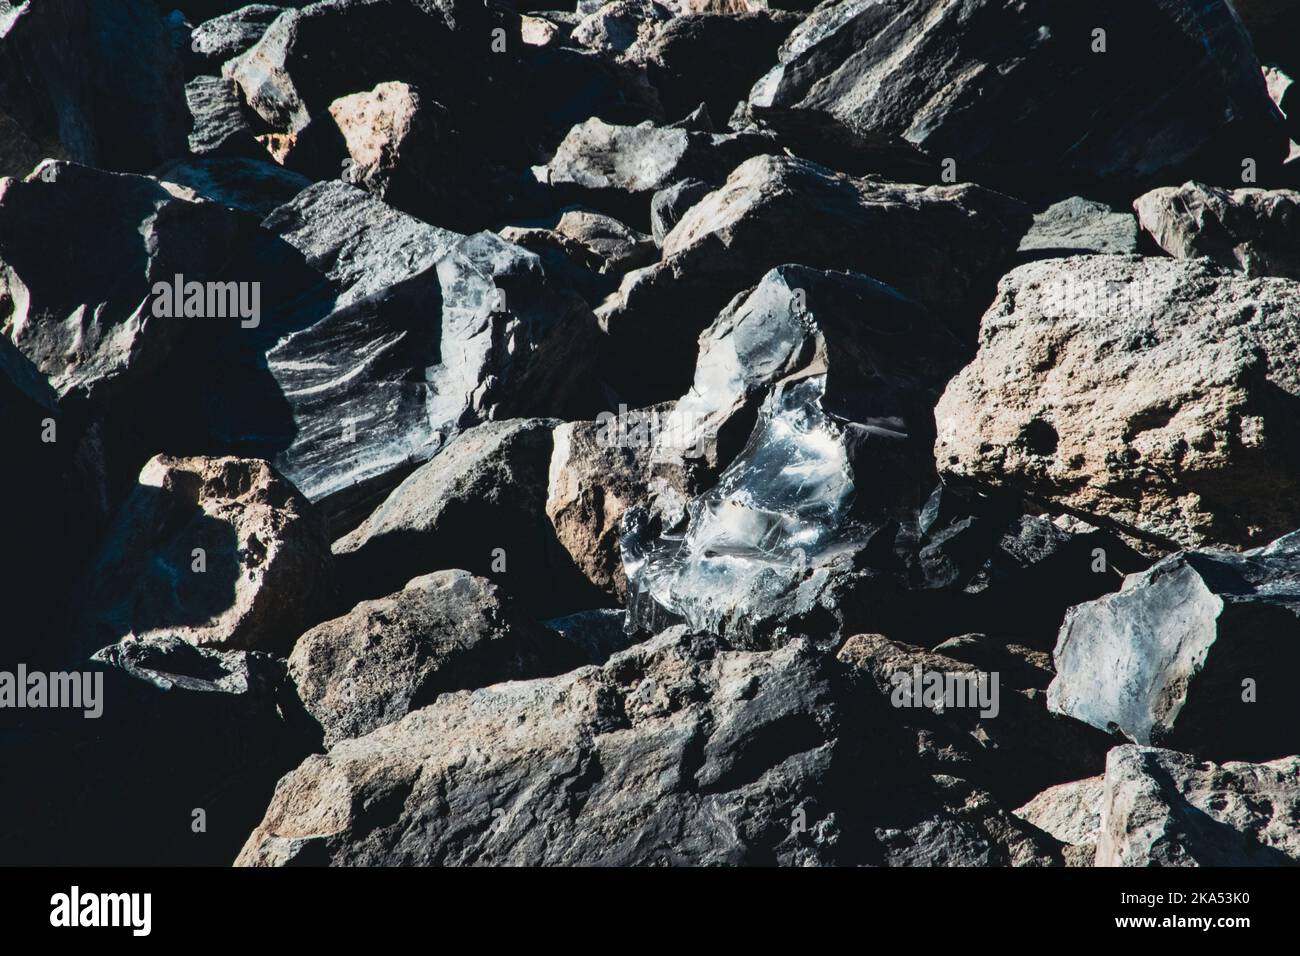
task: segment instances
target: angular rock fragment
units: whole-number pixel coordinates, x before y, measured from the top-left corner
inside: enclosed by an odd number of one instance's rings
[[[1219,0],[1189,5],[1178,0],[1108,0],[1087,4],[1047,0],[1011,4],[998,0],[927,0],[902,4],[844,0],[820,7],[793,32],[782,47],[779,65],[753,85],[748,105],[753,116],[801,145],[842,156],[912,154],[934,165],[952,158],[964,178],[979,169],[1013,171],[1015,175],[1148,181],[1187,166],[1207,169],[1220,181],[1239,178],[1243,155],[1274,168],[1286,157],[1286,142],[1249,39],[1229,3]]]
[[[276,5],[253,3],[202,22],[192,30],[191,46],[198,59],[201,73],[219,74],[224,63],[245,52],[261,39],[267,29],[290,4],[284,3]]]
[[[1278,279],[1246,279],[1204,262],[1099,255],[1023,265],[1006,276],[983,322],[979,355],[949,385],[936,410],[938,433],[935,456],[942,473],[1027,494],[1055,508],[1114,523],[1154,549],[1217,543],[1238,547],[1262,544],[1300,526],[1300,441],[1296,411],[1300,394],[1300,285]]]
[[[1078,197],[1073,197],[1054,204],[1035,216],[1033,225],[1020,243],[1018,252],[1032,254],[1031,259],[1090,254],[1135,254],[1139,251],[1137,222],[1131,214],[1114,212],[1105,204]]]
[[[587,16],[577,25],[571,36],[572,42],[596,51],[612,54],[622,53],[636,41],[640,35],[649,31],[654,23],[672,19],[673,13],[667,7],[652,0],[613,0]]]
[[[1164,251],[1177,258],[1204,257],[1251,277],[1273,276],[1300,280],[1300,192],[1289,190],[1240,189],[1231,191],[1190,181],[1180,187],[1163,187],[1144,194],[1133,203],[1142,227]]]
[[[9,864],[97,866],[228,866],[265,806],[277,779],[311,750],[283,663],[266,654],[197,647],[171,635],[112,644],[76,668],[91,675],[97,718],[84,720],[82,709],[46,710],[13,727],[11,710],[6,710],[0,753],[6,764],[24,767],[24,786],[6,787],[0,797],[0,854]]]
[[[384,598],[360,603],[344,616],[317,625],[299,638],[289,658],[289,671],[305,708],[322,725],[326,744],[362,735],[433,702],[441,694],[511,680],[548,676],[587,662],[577,647],[518,613],[493,584],[463,571],[449,570],[412,579],[401,591]]]
[[[0,14],[0,130],[6,134],[0,142],[0,176],[24,176],[43,158],[57,158],[116,171],[147,172],[167,158],[185,155],[188,123],[181,63],[173,47],[171,33],[151,0],[116,0],[110,3],[88,3],[83,0],[43,0],[21,5],[6,15]]]
[[[1268,759],[1300,752],[1300,704],[1289,689],[1300,676],[1300,535],[1289,535],[1265,548],[1244,552],[1187,551],[1164,559],[1145,572],[1127,577],[1121,591],[1068,611],[1054,654],[1057,675],[1048,692],[1048,707],[1103,729],[1116,729],[1138,744],[1168,747],[1216,759]]]
[[[971,300],[1007,261],[1030,222],[1029,210],[1016,200],[976,186],[923,187],[853,179],[799,159],[758,155],[736,168],[723,186],[694,204],[664,239],[661,263],[627,274],[619,290],[596,313],[631,368],[648,366],[643,374],[660,400],[687,387],[695,337],[731,298],[757,282],[770,268],[791,261],[815,268],[854,270],[889,284],[957,326]]]
[[[76,649],[94,649],[124,638],[179,637],[194,644],[226,650],[260,650],[285,654],[301,632],[331,610],[334,597],[333,566],[322,524],[309,503],[265,462],[230,458],[172,458],[158,455],[142,469],[137,487],[117,515],[87,573],[70,629]]]
[[[714,185],[699,179],[687,178],[676,181],[653,194],[651,205],[651,220],[653,237],[656,244],[661,247],[665,239],[688,209],[714,189]]]
[[[163,282],[170,290],[179,274],[186,283],[218,280],[236,247],[249,230],[249,223],[215,203],[189,202],[166,184],[147,177],[107,173],[70,163],[49,162],[23,180],[0,180],[0,328],[50,381],[61,398],[73,393],[97,403],[116,390],[133,387],[163,364],[174,346],[206,321],[237,331],[239,316],[200,318],[173,313],[164,318],[155,314],[155,283]],[[80,225],[70,234],[65,225],[74,220]]]
[[[1063,852],[1067,866],[1089,867],[1094,865],[1098,837],[1105,794],[1105,776],[1100,775],[1057,785],[1048,788],[1014,811],[1016,816],[1039,828],[1067,845]]]
[[[547,479],[552,453],[552,432],[560,422],[552,419],[490,421],[457,435],[438,456],[409,475],[358,528],[336,541],[333,547],[352,598],[372,598],[391,593],[415,576],[443,568],[462,568],[486,577],[545,613],[557,614],[595,605],[591,587],[582,579],[557,541],[545,513]],[[575,593],[592,602],[574,605]]]
[[[200,76],[190,80],[185,89],[187,102],[193,123],[189,138],[190,152],[197,156],[245,156],[255,159],[266,155],[255,137],[255,127],[248,121],[233,84],[216,77]]]
[[[1294,823],[1300,812],[1300,757],[1293,756],[1265,763],[1200,763],[1193,757],[1168,750],[1126,745],[1112,750],[1107,761],[1096,857],[1097,866],[1185,867],[1190,866],[1300,866],[1300,834]]]

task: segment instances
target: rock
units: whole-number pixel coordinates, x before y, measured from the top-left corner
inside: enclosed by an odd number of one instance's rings
[[[1029,232],[1020,240],[1019,252],[1033,254],[1030,258],[1038,259],[1088,254],[1138,254],[1138,231],[1136,219],[1130,214],[1113,212],[1107,205],[1078,197],[1073,197],[1054,204],[1035,216]]]
[[[538,47],[549,47],[556,46],[569,38],[577,23],[569,23],[567,17],[563,18],[554,15],[558,13],[568,13],[568,11],[547,11],[548,16],[526,15],[521,16],[521,34],[523,42],[528,45]]]
[[[311,757],[280,783],[270,808],[239,856],[238,865],[515,864],[535,865],[810,864],[889,859],[875,831],[904,820],[877,808],[886,795],[867,769],[880,754],[884,735],[867,733],[862,705],[843,695],[842,671],[801,641],[773,653],[740,653],[677,629],[614,656],[603,668],[587,667],[560,676],[444,695],[431,705],[362,738],[338,743],[324,756]],[[947,858],[968,856],[1006,862],[1005,844],[978,841],[987,831],[953,832]],[[997,815],[987,806],[966,813],[977,820]]]
[[[202,158],[173,160],[158,168],[154,173],[159,180],[179,185],[201,198],[263,218],[281,206],[289,203],[300,193],[312,184],[311,180],[271,162],[269,158],[221,157],[206,156]]]
[[[895,717],[915,739],[915,752],[928,773],[960,777],[1014,807],[1046,786],[1101,772],[1113,741],[1105,734],[1047,711],[1042,689],[1025,685],[1000,668],[987,672],[941,653],[891,641],[880,635],[859,635],[848,639],[838,653],[838,658],[867,676],[892,705]],[[940,688],[952,686],[953,697],[929,699],[931,682]],[[1003,657],[1014,660],[1016,655],[1008,650]]]
[[[548,253],[558,253],[565,258],[570,269],[585,270],[604,276],[618,277],[630,269],[644,266],[658,259],[657,247],[649,236],[632,229],[612,217],[581,209],[567,209],[547,227],[506,227],[499,232],[502,238],[535,252],[546,261]]]
[[[1293,822],[1300,811],[1300,758],[1294,756],[1266,763],[1200,763],[1193,757],[1167,750],[1129,745],[1113,749],[1108,757],[1096,858],[1096,866],[1229,866],[1294,866],[1300,863],[1300,836]]]
[[[571,38],[572,42],[602,53],[613,54],[622,53],[635,42],[642,33],[649,31],[654,23],[669,20],[673,15],[671,11],[653,0],[612,0],[584,18],[573,31]]]
[[[141,470],[138,487],[118,513],[86,575],[69,630],[76,647],[92,649],[126,638],[174,637],[223,650],[257,650],[284,654],[305,629],[330,611],[334,597],[333,567],[323,526],[307,501],[265,462],[230,458],[176,458],[157,456]]]
[[[614,654],[627,649],[639,640],[639,636],[625,627],[625,612],[621,609],[602,608],[579,612],[544,622],[545,626],[553,630],[582,654],[587,664],[603,665]]]
[[[1196,182],[1188,182],[1179,187],[1163,187],[1144,194],[1133,203],[1142,227],[1166,253],[1177,258],[1205,257],[1251,277],[1272,276],[1300,280],[1300,192],[1284,190],[1241,189],[1230,191]]]
[[[360,526],[334,543],[342,578],[358,599],[391,593],[412,577],[442,568],[458,567],[487,577],[540,613],[558,614],[595,605],[571,602],[591,592],[557,542],[545,513],[547,478],[552,452],[552,433],[559,422],[552,419],[491,421],[460,433],[439,455],[406,478]]]
[[[189,137],[190,152],[197,155],[264,157],[265,153],[255,138],[254,127],[244,115],[243,107],[232,84],[217,77],[199,76],[190,81],[185,87],[186,97],[193,124]]]
[[[1297,362],[1300,286],[1278,279],[1245,279],[1204,262],[1110,256],[1071,258],[1022,266],[1005,277],[982,325],[979,355],[949,385],[936,410],[938,433],[935,456],[942,473],[1029,494],[1055,508],[1114,524],[1155,550],[1214,543],[1239,547],[1260,544],[1300,526],[1300,511],[1294,505],[1300,437],[1296,432]]]
[[[1300,88],[1289,74],[1274,66],[1264,66],[1264,73],[1270,96],[1281,112],[1286,122],[1289,135],[1293,141],[1291,153],[1288,158],[1295,159],[1295,140],[1300,138]]]
[[[1093,866],[1105,793],[1104,776],[1100,775],[1049,787],[1015,811],[1015,815],[1066,844],[1065,857],[1068,866]]]
[[[641,502],[647,493],[649,448],[620,443],[609,421],[566,423],[555,429],[545,508],[558,540],[590,582],[611,598],[625,599],[627,588],[619,543],[622,516],[628,508]]]
[[[267,29],[289,4],[277,5],[254,3],[202,22],[192,30],[192,49],[199,59],[199,67],[203,73],[219,74],[224,63],[244,53],[261,39]]]
[[[755,83],[749,98],[750,114],[806,150],[852,159],[853,154],[913,158],[935,169],[948,158],[956,161],[958,177],[1001,172],[1009,181],[1078,179],[1149,182],[1194,167],[1217,181],[1239,180],[1243,155],[1256,159],[1260,169],[1275,169],[1287,155],[1285,137],[1266,90],[1250,41],[1228,2],[1211,0],[1190,7],[1179,0],[1110,0],[1084,8],[1042,0],[1021,5],[992,0],[938,0],[886,5],[869,0],[843,0],[817,9],[782,44],[779,64]]]
[[[159,636],[107,646],[77,668],[102,683],[97,696],[101,716],[87,721],[82,710],[50,710],[12,727],[14,711],[6,710],[0,753],[7,763],[24,767],[25,783],[0,795],[0,855],[17,865],[134,866],[228,866],[262,812],[278,778],[310,752],[282,661],[260,653],[199,648],[173,636]]]
[[[186,152],[187,117],[182,66],[173,48],[170,31],[150,0],[123,0],[111,3],[86,3],[81,0],[44,0],[23,5],[0,17],[0,129],[9,134],[0,148],[0,176],[25,176],[41,158],[58,158],[115,171],[146,172],[166,159]]]
[[[775,59],[778,48],[799,22],[800,16],[782,11],[744,11],[724,16],[682,9],[680,15],[651,25],[624,54],[625,60],[643,69],[668,115],[680,115],[696,107],[702,98],[710,114],[720,118],[729,116],[736,104],[746,97],[752,84]]]
[[[687,178],[675,182],[658,191],[651,198],[651,221],[654,243],[661,247],[667,235],[691,207],[714,189],[714,185],[699,179]]]
[[[770,268],[793,261],[816,269],[849,269],[891,285],[957,326],[969,302],[983,295],[983,284],[1008,261],[1015,243],[1028,227],[1031,215],[1021,203],[977,186],[923,187],[853,179],[798,159],[758,155],[736,168],[723,186],[694,204],[664,239],[661,263],[627,274],[619,290],[596,313],[630,370],[649,366],[643,377],[653,400],[679,393],[688,386],[696,336],[733,296],[754,285]]]
[[[202,322],[215,323],[226,329],[238,329],[239,317],[198,319],[189,317],[159,318],[153,314],[155,282],[173,283],[179,273],[187,283],[220,280],[227,262],[250,225],[215,203],[190,202],[152,178],[107,173],[70,163],[50,161],[23,180],[0,180],[0,302],[8,303],[0,318],[0,328],[50,381],[61,399],[73,393],[91,402],[101,402],[114,392],[134,387],[165,363],[172,348]],[[77,229],[69,233],[66,223],[77,221]]]
[[[403,590],[382,599],[362,602],[343,616],[317,625],[298,640],[289,659],[289,671],[305,707],[322,725],[326,744],[368,733],[434,701],[441,694],[506,681],[548,676],[587,662],[575,646],[516,612],[490,581],[453,569],[412,579]]]
[[[1069,609],[1054,654],[1057,675],[1048,692],[1048,707],[1104,729],[1116,728],[1135,743],[1173,748],[1213,759],[1268,759],[1300,752],[1300,706],[1286,688],[1300,676],[1300,616],[1296,611],[1300,560],[1300,535],[1289,535],[1263,549],[1245,552],[1189,551],[1166,558],[1144,573],[1128,576],[1121,592]]]

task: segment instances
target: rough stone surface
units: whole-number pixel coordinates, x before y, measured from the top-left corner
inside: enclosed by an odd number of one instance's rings
[[[1229,552],[1186,552],[1166,558],[1147,571],[1127,578],[1121,591],[1068,610],[1054,654],[1057,675],[1047,695],[1050,708],[1102,728],[1115,728],[1137,743],[1169,747],[1218,759],[1268,759],[1300,752],[1300,705],[1287,689],[1300,675],[1300,535],[1290,535],[1267,547],[1240,555]]]
[[[189,150],[193,155],[244,156],[255,158],[266,155],[255,137],[255,129],[244,114],[244,110],[234,85],[217,77],[200,76],[190,80],[185,89],[186,98],[193,123],[189,136]]]
[[[1142,227],[1164,251],[1177,258],[1205,257],[1251,277],[1270,276],[1300,280],[1300,192],[1285,190],[1240,189],[1231,191],[1191,181],[1179,187],[1164,187],[1146,193],[1133,203]]]
[[[1105,793],[1105,776],[1099,775],[1081,780],[1056,785],[1048,788],[1014,811],[1015,815],[1068,845],[1065,851],[1067,865],[1093,867]]]
[[[1118,524],[1156,549],[1216,543],[1238,547],[1262,544],[1299,526],[1297,400],[1300,395],[1300,285],[1278,279],[1245,279],[1204,262],[1099,255],[1023,265],[1006,276],[981,325],[979,355],[949,385],[935,412],[939,432],[935,453],[941,472],[1027,493],[1056,507]]]
[[[1073,197],[1054,204],[1034,216],[1033,226],[1020,242],[1019,252],[1033,254],[1031,258],[1041,258],[1088,254],[1135,254],[1139,251],[1137,222],[1132,214],[1113,212],[1106,204],[1077,197]]]
[[[493,584],[463,571],[449,570],[414,578],[399,592],[384,598],[362,602],[343,616],[317,625],[299,638],[289,658],[289,672],[305,708],[322,725],[326,744],[368,733],[434,701],[441,694],[511,680],[547,676],[587,662],[576,647],[518,613]]]
[[[333,566],[322,524],[307,501],[265,462],[230,458],[172,458],[158,455],[143,468],[135,491],[120,510],[86,576],[84,596],[72,616],[75,647],[93,649],[126,638],[174,636],[199,645],[226,650],[255,650],[285,653],[304,630],[331,609],[334,596]]]

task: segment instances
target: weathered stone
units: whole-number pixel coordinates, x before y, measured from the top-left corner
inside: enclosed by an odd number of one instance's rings
[[[217,77],[200,76],[193,79],[186,85],[185,93],[193,124],[189,137],[190,152],[197,156],[244,156],[255,158],[265,156],[265,152],[255,138],[255,130],[245,115],[234,85]]]
[[[333,566],[322,524],[308,502],[265,462],[230,458],[172,458],[158,455],[142,469],[138,486],[117,515],[85,577],[70,629],[75,648],[92,650],[124,638],[175,636],[199,645],[228,650],[262,650],[284,654],[306,628],[331,611],[334,598]]]
[[[854,153],[912,154],[933,166],[952,158],[963,179],[979,170],[1014,170],[1014,176],[1069,177],[1147,181],[1193,165],[1220,180],[1238,179],[1243,155],[1255,158],[1262,168],[1276,168],[1286,156],[1286,138],[1270,101],[1249,39],[1228,2],[1212,0],[1189,5],[1179,0],[1107,0],[1086,4],[1041,0],[926,0],[905,4],[844,0],[820,7],[792,33],[781,49],[779,65],[754,84],[748,104],[753,115],[799,144],[848,156]]]
[[[1064,854],[1067,866],[1091,867],[1094,863],[1105,792],[1105,777],[1100,775],[1047,788],[1024,805],[1014,811],[1015,815],[1044,831],[1067,845]]]
[[[596,51],[609,54],[623,53],[642,35],[650,31],[654,23],[669,20],[673,14],[669,9],[653,0],[612,0],[584,18],[573,31],[571,36],[572,42]]]
[[[1032,254],[1032,259],[1087,254],[1135,254],[1139,251],[1137,222],[1132,214],[1115,212],[1107,205],[1077,197],[1073,197],[1054,204],[1035,216],[1030,230],[1021,240],[1018,252]]]
[[[441,694],[506,681],[551,675],[586,663],[586,656],[570,643],[518,613],[493,584],[463,571],[449,570],[415,578],[400,591],[385,598],[360,603],[344,616],[317,625],[299,638],[289,658],[289,671],[305,708],[322,725],[326,744],[362,735],[433,702]]]
[[[224,63],[242,54],[259,41],[273,21],[291,4],[286,3],[277,5],[253,3],[205,21],[194,28],[191,38],[192,52],[197,55],[200,70],[204,73],[217,74]]]
[[[1054,654],[1057,675],[1047,695],[1050,708],[1104,729],[1115,728],[1138,744],[1164,746],[1217,759],[1267,759],[1300,752],[1300,703],[1287,690],[1300,674],[1300,537],[1292,534],[1265,548],[1244,553],[1190,551],[1166,558],[1145,572],[1128,577],[1121,592],[1069,609]]]
[[[1156,549],[1216,543],[1238,547],[1260,544],[1300,526],[1300,437],[1297,414],[1300,397],[1300,285],[1278,279],[1245,279],[1204,262],[1099,255],[1023,265],[1006,276],[982,324],[979,355],[949,385],[936,410],[938,433],[935,454],[941,472],[1025,493],[1055,508],[1114,523]]]
[[[1179,187],[1163,187],[1142,195],[1133,203],[1142,227],[1164,251],[1177,258],[1205,257],[1251,277],[1272,276],[1300,280],[1300,192],[1285,190],[1240,189],[1231,191],[1191,181]]]
[[[691,207],[714,189],[715,185],[699,179],[685,178],[665,187],[654,194],[651,201],[651,220],[653,237],[656,245],[661,246],[669,233]]]
[[[1124,746],[1113,749],[1107,759],[1096,859],[1097,866],[1185,867],[1190,866],[1300,866],[1300,832],[1294,823],[1300,812],[1300,757],[1294,756],[1266,763],[1200,763],[1193,757],[1171,751],[1137,746]]]

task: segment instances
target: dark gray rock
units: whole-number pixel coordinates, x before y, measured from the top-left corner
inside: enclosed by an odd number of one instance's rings
[[[1286,155],[1286,138],[1268,96],[1249,37],[1226,0],[1186,3],[1181,0],[1103,0],[1088,4],[1046,0],[1014,4],[999,0],[928,0],[905,4],[844,0],[820,7],[794,31],[781,49],[780,64],[755,84],[748,102],[752,115],[798,144],[848,157],[855,152],[920,156],[937,173],[942,159],[956,159],[959,177],[973,177],[977,170],[1006,170],[1011,177],[1075,177],[1147,182],[1188,166],[1204,169],[1212,181],[1239,181],[1243,157],[1253,157],[1262,169],[1276,168]],[[1106,52],[1094,52],[1094,29],[1105,28]]]
[[[185,154],[188,119],[183,89],[184,76],[170,30],[151,0],[117,0],[111,3],[87,3],[82,0],[45,0],[25,4],[0,17],[0,130],[6,134],[0,142],[0,175],[24,176],[43,158],[58,158],[116,171],[147,172],[165,159]]]
[[[305,189],[312,185],[312,181],[273,162],[263,153],[261,158],[229,157],[209,157],[172,160],[155,170],[156,179],[185,187],[197,197],[264,218],[278,208],[290,202]]]
[[[306,710],[322,725],[326,744],[362,735],[433,702],[440,694],[506,681],[548,676],[585,664],[587,658],[574,645],[518,613],[490,581],[453,569],[412,579],[401,591],[384,598],[360,603],[345,615],[318,625],[299,637],[289,658],[289,673]]]
[[[1043,258],[1090,254],[1135,254],[1139,251],[1137,221],[1132,214],[1115,212],[1105,204],[1078,197],[1073,197],[1054,204],[1035,216],[1030,230],[1021,240],[1018,251],[1027,258]]]
[[[242,54],[260,40],[270,25],[290,4],[274,5],[253,3],[205,21],[194,28],[191,37],[191,48],[197,59],[201,73],[219,73],[224,63]]]
[[[662,246],[664,239],[686,212],[692,206],[715,188],[717,184],[712,184],[699,179],[686,178],[673,183],[656,192],[651,199],[651,220],[653,236],[656,245]]]
[[[256,140],[254,127],[246,117],[236,89],[229,81],[210,76],[200,76],[190,80],[185,89],[186,97],[193,124],[189,137],[190,152],[196,155],[266,157],[266,152]]]
[[[1103,729],[1116,729],[1138,744],[1168,747],[1214,759],[1268,759],[1300,752],[1300,703],[1289,689],[1300,676],[1300,536],[1290,534],[1267,547],[1243,553],[1191,551],[1169,557],[1143,573],[1127,577],[1122,591],[1068,611],[1054,654],[1057,675],[1048,692],[1048,707]]]
[[[1228,190],[1189,181],[1180,187],[1162,187],[1142,195],[1133,203],[1141,225],[1164,251],[1177,258],[1204,257],[1251,277],[1271,276],[1300,280],[1300,192],[1292,190],[1266,190],[1254,188]]]
[[[604,665],[612,655],[628,648],[638,641],[639,636],[625,628],[625,613],[622,609],[603,608],[579,612],[544,622],[545,626],[556,632],[567,642],[574,646],[583,657],[586,664]]]

